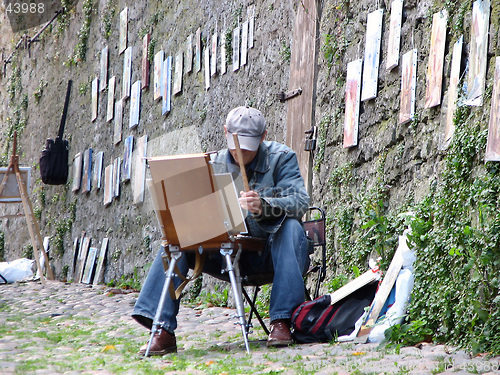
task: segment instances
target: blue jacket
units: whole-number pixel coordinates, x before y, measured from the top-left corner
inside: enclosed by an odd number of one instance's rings
[[[250,215],[256,220],[247,220],[252,235],[259,235],[262,230],[268,234],[276,232],[286,217],[294,218],[300,220],[309,207],[310,198],[306,191],[303,179],[300,172],[295,152],[285,145],[272,141],[261,142],[256,158],[246,168],[249,181],[249,187],[258,193],[263,203],[263,214],[259,216]],[[216,153],[212,158],[215,173],[239,173],[239,167],[234,161],[227,148]]]

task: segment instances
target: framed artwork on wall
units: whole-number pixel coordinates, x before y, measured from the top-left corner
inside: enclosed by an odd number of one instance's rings
[[[472,21],[470,38],[469,57],[469,73],[467,83],[467,94],[465,104],[473,106],[482,106],[486,79],[486,71],[488,58],[487,54],[488,50],[489,24],[490,12],[490,0],[476,0],[473,4]]]
[[[415,110],[416,84],[417,58],[417,50],[413,49],[402,56],[402,66],[401,89],[399,123],[403,124],[412,120],[414,116]]]
[[[187,39],[186,44],[185,72],[186,74],[191,72],[193,67],[193,34],[190,34]]]
[[[401,30],[403,7],[403,0],[394,0],[391,4],[391,9],[390,24],[388,44],[387,53],[387,58],[386,69],[390,70],[399,65],[399,60],[400,44],[401,34]]]
[[[90,148],[84,151],[83,162],[83,171],[81,191],[83,195],[91,191],[92,171],[92,148]]]
[[[108,90],[107,112],[106,120],[109,122],[113,120],[114,114],[115,92],[116,82],[116,76],[114,76],[109,79]]]
[[[134,137],[131,135],[125,139],[124,144],[125,149],[124,151],[123,164],[122,162],[123,169],[122,178],[122,182],[126,182],[130,181],[131,176],[132,164],[133,147],[134,143]]]
[[[485,161],[500,161],[500,57],[495,57],[495,67],[493,91],[492,95],[491,104],[490,120],[489,121],[487,141],[485,157]]]
[[[130,112],[129,128],[133,128],[137,127],[139,123],[140,113],[141,91],[141,81],[137,81],[133,84],[131,93]]]
[[[441,100],[444,58],[446,37],[447,19],[447,14],[446,9],[442,11],[434,14],[431,36],[431,41],[427,74],[426,79],[426,92],[424,108],[430,108],[441,104]]]
[[[210,75],[212,76],[216,75],[217,71],[217,52],[218,36],[217,32],[215,32],[212,37],[211,50],[212,50],[211,54]]]
[[[163,69],[164,55],[164,51],[160,51],[155,54],[154,61],[154,82],[153,95],[153,99],[156,100],[160,99],[162,94]]]
[[[137,151],[134,164],[133,187],[133,204],[141,204],[144,200],[145,179],[146,167],[147,145],[147,134],[138,139],[137,144]]]
[[[144,89],[148,87],[149,87],[150,73],[149,49],[150,39],[150,35],[148,32],[143,38],[143,54],[141,64],[141,88]]]
[[[164,62],[163,73],[164,81],[162,86],[164,91],[162,97],[162,115],[165,115],[169,113],[171,109],[172,74],[172,56],[168,56]]]
[[[254,39],[255,19],[255,4],[251,4],[247,9],[247,16],[249,25],[248,34],[248,48],[250,49],[254,47]]]
[[[101,54],[101,59],[100,64],[101,66],[100,83],[99,91],[103,91],[105,89],[108,82],[108,69],[109,53],[108,46],[107,46],[102,49]]]
[[[121,99],[116,101],[115,106],[114,133],[113,142],[115,145],[121,142],[122,138],[123,118],[123,100]]]
[[[97,190],[101,189],[102,179],[102,169],[103,163],[104,153],[105,152],[101,151],[96,154],[93,172],[93,185]]]
[[[196,72],[200,72],[201,70],[201,60],[202,56],[201,55],[202,53],[201,28],[198,28],[195,35],[196,50],[195,59],[195,68]]]
[[[83,157],[81,153],[77,153],[74,158],[73,163],[73,176],[72,191],[74,192],[79,190],[81,185],[82,173],[82,167]]]
[[[207,46],[204,51],[204,63],[205,89],[208,90],[209,90],[210,86],[210,51],[208,47],[209,46]]]
[[[104,179],[104,205],[106,206],[112,203],[112,202],[114,195],[113,173],[113,169],[114,165],[110,164],[105,168]]]
[[[175,95],[179,94],[182,90],[183,68],[183,52],[181,51],[176,54],[175,59],[174,81],[172,94]]]
[[[232,52],[232,67],[233,71],[237,71],[239,69],[240,53],[240,27],[236,27],[233,31],[232,46],[233,51]]]
[[[222,75],[226,74],[227,69],[226,62],[226,36],[225,32],[222,32],[221,35],[220,55],[221,62],[220,67],[220,74]]]
[[[122,86],[122,94],[121,98],[122,100],[126,99],[130,97],[131,86],[132,66],[132,45],[125,50],[124,59],[123,77]]]
[[[128,21],[128,7],[125,7],[120,13],[119,44],[119,54],[121,54],[126,50],[127,46]]]
[[[114,162],[113,169],[113,196],[116,198],[120,196],[120,191],[121,173],[122,161],[120,157],[117,157]]]
[[[93,285],[97,285],[104,282],[104,277],[105,263],[108,246],[109,239],[107,237],[103,239],[99,253],[95,274],[93,281]]]
[[[356,146],[358,143],[358,131],[359,117],[360,99],[361,81],[363,61],[362,59],[358,59],[347,64],[347,70],[345,104],[345,113],[344,136],[344,140],[343,147],[346,148]]]
[[[447,148],[451,142],[455,129],[454,120],[454,116],[457,105],[458,93],[458,86],[461,74],[461,67],[463,39],[463,34],[454,45],[453,50],[449,85],[448,90],[448,103],[443,148]]]
[[[248,30],[249,24],[248,26],[248,21],[242,23],[241,30],[241,59],[240,66],[243,66],[247,64],[248,41]]]
[[[364,101],[376,98],[378,85],[378,73],[379,67],[382,26],[383,14],[383,10],[380,9],[368,14],[367,23],[365,48],[362,87],[361,100]]]
[[[92,82],[92,86],[91,91],[92,89],[91,98],[91,119],[93,123],[97,118],[98,114],[98,90],[99,80],[96,76]]]

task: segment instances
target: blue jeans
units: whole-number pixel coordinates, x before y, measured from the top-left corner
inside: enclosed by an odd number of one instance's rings
[[[239,263],[242,276],[249,276],[263,274],[270,274],[273,285],[270,300],[270,308],[269,312],[271,321],[290,318],[295,308],[305,300],[303,274],[308,270],[311,247],[310,241],[306,236],[300,222],[292,218],[286,218],[277,232],[268,236],[265,250],[260,253],[243,251]],[[165,273],[161,259],[162,251],[160,251],[156,257],[148,274],[135,305],[132,316],[137,322],[150,329],[156,312],[165,279]],[[177,327],[177,315],[179,310],[180,300],[173,300],[168,294],[160,319],[163,328],[172,333]],[[219,253],[212,253],[207,255],[202,272],[221,278],[221,267],[226,263]],[[184,275],[194,266],[194,254],[183,253],[177,264],[180,272]],[[173,281],[175,287],[181,284],[181,279],[176,276]]]

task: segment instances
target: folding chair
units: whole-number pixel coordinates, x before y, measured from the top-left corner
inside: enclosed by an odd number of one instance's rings
[[[313,298],[317,298],[319,294],[319,289],[326,276],[326,235],[325,214],[323,209],[313,206],[308,208],[307,216],[310,219],[303,223],[307,235],[313,242],[314,249],[320,246],[321,252],[319,262],[311,260],[312,264],[304,276],[307,280],[311,274],[317,274],[317,278],[314,285],[314,289]],[[247,277],[241,281],[243,286],[253,286],[254,290],[252,299],[243,287],[242,292],[250,307],[249,316],[247,322],[247,332],[252,328],[251,320],[254,314],[266,334],[269,335],[269,330],[255,306],[258,294],[261,290],[261,286],[272,283],[273,278],[272,274]],[[312,299],[309,291],[306,286],[305,291],[306,299]],[[311,218],[315,213],[319,213],[319,218]]]

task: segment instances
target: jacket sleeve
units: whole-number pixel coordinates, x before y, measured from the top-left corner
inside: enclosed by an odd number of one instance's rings
[[[310,198],[306,191],[303,179],[301,175],[296,155],[295,153],[290,151],[282,154],[274,168],[274,176],[275,185],[270,192],[269,189],[261,198],[263,201],[263,213],[255,218],[258,221],[272,219],[285,216],[295,218],[300,220],[307,210],[310,202]]]

